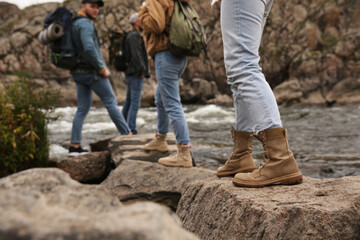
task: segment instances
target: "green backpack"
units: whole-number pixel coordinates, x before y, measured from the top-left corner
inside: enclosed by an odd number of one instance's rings
[[[199,20],[198,15],[195,10],[191,5],[187,3],[183,3],[178,0],[175,0],[174,12],[171,18],[169,34],[169,40],[168,42],[169,50],[178,55],[189,56],[199,56],[202,51],[205,51],[207,45],[206,40],[206,35],[203,27]]]

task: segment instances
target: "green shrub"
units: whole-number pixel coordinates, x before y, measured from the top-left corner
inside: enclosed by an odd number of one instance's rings
[[[0,93],[0,177],[2,177],[26,169],[36,167],[45,167],[48,165],[49,151],[49,146],[47,136],[47,115],[49,111],[53,111],[58,94],[57,92],[44,90],[38,90],[32,81],[24,79],[24,80],[14,82],[13,84],[4,84],[5,91]]]

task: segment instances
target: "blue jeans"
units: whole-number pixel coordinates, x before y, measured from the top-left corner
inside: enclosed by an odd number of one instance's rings
[[[282,127],[282,124],[279,111],[274,94],[266,80],[259,65],[259,49],[264,26],[274,0],[223,0],[221,4],[221,24],[224,47],[224,57],[228,83],[231,87],[233,93],[236,118],[235,130],[247,132],[257,132],[265,129],[272,128]]]
[[[171,122],[175,135],[177,143],[182,144],[189,144],[190,140],[188,126],[185,117],[181,102],[179,87],[179,79],[182,75],[187,65],[187,58],[185,57],[175,55],[168,50],[162,51],[155,54],[155,64],[156,76],[158,85],[156,90],[155,101],[157,108],[158,120],[157,118],[158,129],[158,133],[165,134],[169,132],[169,122]]]
[[[81,143],[81,133],[84,120],[91,106],[92,100],[92,92],[94,91],[100,98],[104,104],[112,120],[121,134],[128,134],[130,130],[117,104],[117,101],[114,95],[110,82],[108,78],[104,78],[96,74],[72,74],[73,79],[76,83],[77,91],[78,108],[73,120],[72,132],[71,137],[71,143]]]
[[[122,113],[128,124],[133,134],[137,134],[136,125],[137,114],[140,106],[141,100],[141,96],[144,80],[143,78],[134,76],[129,76],[127,74],[125,79],[127,84],[127,93],[125,102],[123,106]]]

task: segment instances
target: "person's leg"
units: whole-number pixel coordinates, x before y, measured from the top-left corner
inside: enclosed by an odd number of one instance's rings
[[[128,124],[133,134],[137,134],[136,125],[137,114],[140,107],[142,90],[144,81],[144,79],[140,77],[132,77],[131,80],[132,82],[130,87],[131,89],[131,99],[130,106],[128,114]]]
[[[236,121],[235,130],[247,132],[259,131],[264,129],[282,127],[280,116],[276,100],[272,91],[263,74],[259,64],[260,57],[258,52],[261,40],[262,33],[267,14],[269,14],[264,12],[269,9],[269,5],[266,1],[258,0],[228,0],[222,2],[221,10],[222,12],[221,17],[222,33],[224,44],[224,57],[226,70],[229,83],[234,96],[234,103],[236,114]]]
[[[155,65],[156,73],[158,84],[158,91],[161,99],[162,105],[165,109],[170,119],[171,123],[173,127],[176,138],[178,144],[189,144],[190,140],[188,126],[186,121],[184,112],[182,106],[180,97],[179,84],[179,79],[185,68],[187,63],[186,57],[180,57],[173,54],[169,51],[164,51],[156,54],[155,59]]]
[[[128,114],[130,106],[131,100],[131,77],[129,76],[125,76],[125,79],[127,86],[126,98],[124,104],[123,103],[122,113],[126,121],[128,120]]]
[[[165,152],[169,151],[167,142],[166,140],[167,134],[169,131],[169,118],[164,106],[161,98],[159,88],[159,84],[156,89],[155,98],[155,102],[157,109],[157,130],[155,133],[155,137],[149,142],[144,146],[144,150],[151,151],[156,151]]]
[[[186,66],[187,62],[186,57],[180,57],[173,54],[169,51],[162,51],[164,52],[157,53],[155,57],[155,66],[158,85],[158,89],[160,98],[173,127],[177,143],[177,153],[173,154],[168,157],[160,158],[157,163],[167,166],[174,167],[192,167],[193,163],[192,159],[189,132],[187,123],[185,117],[180,98],[179,84],[179,80]]]
[[[264,149],[264,161],[259,168],[250,173],[239,173],[234,176],[233,183],[237,186],[256,187],[260,187],[278,183],[285,184],[292,184],[302,181],[302,176],[298,169],[295,159],[288,145],[287,138],[287,131],[283,129],[277,104],[273,93],[270,87],[266,81],[259,64],[260,57],[258,51],[260,44],[263,28],[273,0],[227,0],[222,2],[221,9],[222,32],[224,43],[224,56],[226,69],[229,83],[233,92],[236,111],[236,126],[237,130],[252,132],[256,131]]]
[[[159,91],[160,86],[158,85],[156,89],[155,98],[155,102],[157,109],[157,129],[158,133],[162,134],[166,134],[168,133],[170,128],[169,127],[170,122],[169,117],[166,111],[161,97],[160,90]]]
[[[90,108],[92,100],[92,92],[91,88],[87,85],[78,83],[76,83],[78,105],[78,107],[73,120],[72,130],[71,137],[71,144],[78,145],[80,145],[81,141],[81,135],[83,123],[86,116]]]
[[[104,104],[112,120],[116,126],[119,132],[123,135],[129,134],[130,130],[117,104],[117,101],[113,92],[109,79],[98,76],[97,75],[97,79],[92,83],[91,87],[93,90],[100,98]]]

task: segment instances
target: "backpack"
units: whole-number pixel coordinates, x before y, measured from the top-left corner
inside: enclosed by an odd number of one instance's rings
[[[126,47],[126,38],[128,34],[127,32],[122,30],[117,30],[119,31],[113,31],[108,34],[108,36],[110,40],[110,45],[108,49],[109,53],[110,65],[115,66],[116,70],[121,71],[123,72],[127,70],[128,66],[125,47]]]
[[[72,36],[72,23],[77,19],[83,17],[79,15],[74,16],[72,12],[68,9],[63,6],[57,8],[54,12],[47,15],[44,21],[44,26],[45,30],[43,32],[48,35],[46,31],[49,31],[52,24],[56,24],[62,26],[62,30],[63,32],[62,36],[55,39],[48,39],[47,43],[50,51],[49,56],[51,63],[57,67],[69,70],[75,68],[78,62],[78,56],[73,43]],[[40,33],[39,37],[40,39],[40,35],[43,33]]]
[[[186,56],[199,56],[201,52],[205,50],[207,45],[206,40],[206,35],[203,27],[199,20],[198,14],[195,10],[191,5],[187,3],[183,3],[178,0],[175,0],[174,12],[171,18],[169,34],[169,39],[168,44],[169,50],[176,54]]]

